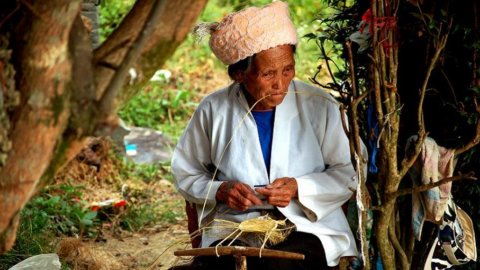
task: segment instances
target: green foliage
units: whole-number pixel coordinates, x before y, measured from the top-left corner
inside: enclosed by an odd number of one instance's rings
[[[155,224],[157,221],[161,220],[161,218],[156,210],[155,204],[130,203],[128,207],[128,211],[123,215],[121,219],[120,224],[123,228],[132,231],[139,231],[146,226]]]
[[[135,0],[102,0],[99,10],[99,26],[100,42],[104,41],[119,25],[123,19],[128,13],[131,8],[135,2]]]
[[[145,127],[165,131],[171,135],[178,135],[185,125],[180,125],[180,130],[176,129],[178,123],[187,121],[192,113],[197,104],[191,100],[191,95],[190,91],[182,87],[185,85],[178,83],[173,90],[163,83],[151,82],[146,89],[135,96],[119,111],[119,115],[127,124],[139,127]]]
[[[61,186],[47,188],[29,202],[21,212],[21,218],[16,241],[14,247],[6,254],[0,256],[0,269],[7,269],[11,266],[31,256],[44,253],[55,252],[55,237],[59,235],[65,235],[69,236],[78,235],[92,236],[96,235],[95,225],[98,225],[97,213],[88,210],[86,202],[81,200],[82,194],[82,187],[78,186],[60,185]]]
[[[81,200],[82,195],[81,186],[60,185],[60,186],[51,187],[47,189],[40,195],[31,200],[22,213],[22,218],[34,221],[32,230],[36,232],[41,232],[44,230],[52,230],[60,234],[69,236],[76,235],[94,236],[96,233],[92,228],[98,221],[96,218],[96,212],[89,211],[87,202]]]
[[[317,68],[314,77],[315,82],[324,88],[332,90],[341,93],[345,91],[349,86],[347,82],[348,78],[348,69],[346,61],[346,56],[344,50],[344,45],[349,36],[356,31],[358,22],[353,18],[361,13],[358,9],[358,5],[354,5],[353,1],[341,0],[330,0],[326,1],[327,7],[320,10],[315,19],[319,25],[317,29],[304,35],[305,38],[313,41],[316,46],[316,50],[319,54],[320,64]],[[359,67],[356,71],[360,73],[364,67]],[[357,73],[357,77],[364,77]]]
[[[181,215],[177,212],[169,209],[162,213],[161,218],[164,221],[170,223],[176,223],[178,219]]]

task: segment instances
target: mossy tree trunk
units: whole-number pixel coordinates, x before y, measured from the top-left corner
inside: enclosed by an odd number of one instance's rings
[[[129,68],[140,62],[139,69],[141,69],[142,57],[148,57],[150,65],[146,68],[144,78],[149,78],[156,68],[160,67],[183,40],[208,0],[164,1],[139,0],[116,31],[98,48],[93,52],[88,32],[80,19],[82,0],[43,0],[25,1],[6,0],[2,2],[0,13],[0,99],[0,180],[0,255],[13,246],[20,211],[32,196],[55,172],[59,168],[76,155],[84,145],[85,137],[107,133],[117,124],[115,99],[124,90],[123,85]]]

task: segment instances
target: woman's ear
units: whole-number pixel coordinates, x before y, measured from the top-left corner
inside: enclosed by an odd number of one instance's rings
[[[235,82],[239,83],[243,83],[244,81],[245,75],[245,71],[242,71],[238,70],[233,73],[233,78]]]

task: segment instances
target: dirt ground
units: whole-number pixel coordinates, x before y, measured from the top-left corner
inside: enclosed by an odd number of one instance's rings
[[[141,181],[133,180],[121,175],[118,168],[122,162],[107,154],[111,146],[110,142],[101,141],[96,152],[88,151],[85,158],[72,161],[63,172],[57,176],[57,184],[61,184],[71,179],[75,179],[75,183],[83,186],[83,200],[90,202],[99,202],[114,198],[128,198],[126,207],[132,207],[132,205],[143,205],[153,208],[153,211],[161,216],[166,214],[166,218],[160,219],[155,223],[146,225],[136,230],[130,230],[120,229],[119,222],[125,218],[125,208],[113,213],[100,225],[99,234],[95,239],[87,238],[81,239],[69,238],[59,239],[59,246],[63,246],[61,258],[66,258],[73,270],[110,270],[151,269],[158,270],[168,269],[178,263],[182,263],[173,254],[174,250],[190,248],[186,218],[184,210],[184,200],[176,191],[172,183],[159,175],[160,179],[153,179],[148,183]],[[101,164],[101,168],[98,172],[92,164],[97,161]]]
[[[99,236],[95,239],[87,239],[79,240],[78,238],[73,247],[67,247],[64,255],[59,254],[61,258],[70,257],[69,264],[74,270],[141,270],[145,269],[156,270],[165,270],[177,264],[185,263],[189,258],[180,259],[174,256],[173,251],[180,249],[190,248],[189,238],[185,216],[182,214],[175,218],[174,222],[164,222],[157,224],[146,226],[135,232],[124,230],[114,226],[109,222],[104,223]],[[180,195],[176,193],[173,186],[160,183],[151,188],[155,191],[161,190],[161,192],[157,192],[158,200],[168,202],[167,208],[176,211],[182,211],[183,200]],[[95,194],[105,194],[109,191],[96,187]],[[62,246],[62,241],[67,242],[73,238],[67,238],[60,241],[59,246]]]
[[[180,241],[187,239],[188,235],[186,228],[186,222],[179,222],[179,224],[168,227],[147,228],[141,232],[137,233],[125,234],[121,238],[112,236],[106,236],[104,242],[89,241],[86,245],[97,258],[95,259],[102,265],[101,269],[121,270],[128,269],[148,269],[165,270],[178,263],[184,262],[173,255],[173,252],[178,249],[183,249],[189,247]]]

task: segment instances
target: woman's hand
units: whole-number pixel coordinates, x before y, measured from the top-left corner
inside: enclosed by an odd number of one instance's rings
[[[265,196],[269,204],[275,206],[282,207],[286,207],[290,202],[292,198],[298,197],[298,188],[297,183],[295,178],[285,177],[282,178],[278,178],[272,183],[262,188],[256,188],[255,191],[260,194]]]
[[[216,200],[225,203],[229,207],[235,210],[243,211],[247,210],[250,206],[257,205],[261,205],[262,201],[256,196],[254,190],[249,186],[243,183],[236,181],[227,181],[221,184],[216,194]]]

